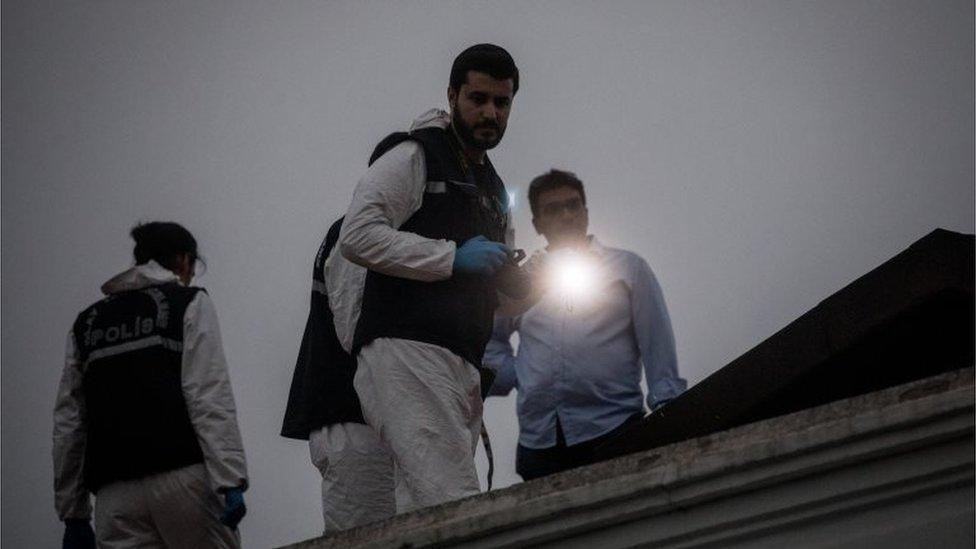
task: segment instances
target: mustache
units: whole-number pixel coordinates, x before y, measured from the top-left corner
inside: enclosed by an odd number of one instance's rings
[[[475,124],[472,129],[489,129],[500,130],[500,126],[496,122],[490,121],[486,121]]]

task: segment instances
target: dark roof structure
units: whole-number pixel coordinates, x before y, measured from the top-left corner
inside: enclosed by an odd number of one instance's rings
[[[974,365],[974,317],[974,236],[937,229],[901,253],[847,286],[772,336],[698,384],[669,404],[600,448],[605,459],[646,450],[875,391]]]

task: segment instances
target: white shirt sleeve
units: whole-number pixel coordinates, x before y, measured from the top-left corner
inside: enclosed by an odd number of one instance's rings
[[[632,259],[632,277],[630,284],[632,321],[644,368],[648,392],[646,399],[648,408],[653,411],[683,393],[687,387],[686,381],[679,375],[674,336],[670,319],[661,288],[656,277],[646,261],[634,255]]]
[[[78,358],[73,334],[69,331],[66,347],[64,368],[58,390],[54,413],[53,450],[55,497],[55,507],[60,520],[71,518],[89,519],[91,515],[90,494],[83,484],[83,473],[87,436],[86,410],[82,386],[82,373],[81,364]]]
[[[184,343],[182,359],[182,388],[190,419],[195,431],[204,456],[205,465],[214,489],[220,491],[235,487],[247,486],[246,462],[240,432],[237,424],[235,403],[227,368],[216,311],[210,298],[205,292],[200,291],[187,307],[184,318]]]
[[[426,238],[417,234],[398,230],[421,206],[426,185],[426,171],[423,151],[418,143],[407,141],[397,145],[374,162],[358,184],[342,227],[338,244],[342,255],[350,261],[364,267],[387,275],[421,281],[435,281],[450,279],[456,246],[452,241]]]
[[[491,338],[487,344],[483,360],[483,364],[494,371],[495,377],[488,393],[489,396],[507,396],[511,390],[517,388],[517,374],[515,366],[516,359],[515,352],[511,344],[511,336],[516,330],[517,323],[511,318],[495,318]]]

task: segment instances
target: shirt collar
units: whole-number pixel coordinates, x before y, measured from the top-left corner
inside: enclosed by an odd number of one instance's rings
[[[601,256],[605,255],[607,249],[596,236],[591,234],[586,236],[587,242],[585,247],[585,251]],[[544,253],[551,253],[549,247],[544,248]]]
[[[607,248],[602,244],[603,243],[592,234],[587,236],[588,244],[588,250],[600,256],[605,255]]]

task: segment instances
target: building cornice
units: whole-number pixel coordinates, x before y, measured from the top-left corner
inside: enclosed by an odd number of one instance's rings
[[[624,547],[644,546],[667,547],[721,546],[759,537],[789,536],[804,531],[804,525],[843,520],[854,515],[871,516],[877,510],[933,495],[962,490],[971,493],[974,480],[973,430],[974,422],[973,368],[968,368],[623,457],[435,507],[420,510],[377,523],[290,546],[296,548],[371,547],[523,547],[529,545]],[[806,535],[830,535],[830,528],[818,527]],[[862,523],[858,535],[871,537],[873,530]]]

